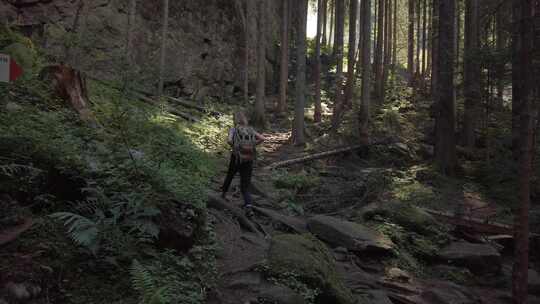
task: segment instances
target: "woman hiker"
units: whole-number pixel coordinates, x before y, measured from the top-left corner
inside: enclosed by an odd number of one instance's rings
[[[234,114],[234,127],[229,130],[228,139],[228,143],[231,147],[232,151],[227,174],[222,189],[222,198],[226,199],[226,194],[235,175],[239,171],[241,180],[240,181],[241,192],[244,200],[244,207],[248,213],[251,213],[252,199],[249,190],[253,168],[253,164],[256,157],[256,146],[266,140],[262,135],[258,133],[250,126],[244,113],[240,111]]]

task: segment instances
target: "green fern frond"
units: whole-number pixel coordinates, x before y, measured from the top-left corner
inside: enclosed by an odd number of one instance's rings
[[[93,252],[97,249],[97,240],[99,231],[97,223],[81,215],[76,214],[69,212],[58,212],[50,215],[53,219],[62,221],[64,225],[67,229],[68,234],[73,241],[77,244],[88,248]]]
[[[132,284],[133,288],[137,291],[142,295],[145,295],[152,292],[156,289],[155,286],[154,281],[150,272],[139,262],[135,259],[132,263],[130,270]]]

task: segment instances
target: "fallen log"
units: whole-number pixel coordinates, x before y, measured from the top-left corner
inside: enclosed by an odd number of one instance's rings
[[[207,201],[207,207],[213,209],[220,211],[228,211],[232,213],[234,217],[236,217],[241,227],[248,231],[256,234],[261,235],[261,233],[256,227],[243,213],[240,209],[227,202],[221,198],[215,195],[209,194]]]
[[[470,230],[476,233],[488,234],[493,235],[508,234],[513,235],[513,227],[509,225],[506,225],[498,223],[488,223],[481,219],[469,217],[459,217],[452,213],[439,211],[424,208],[420,208],[430,214],[436,218],[445,222],[452,225]]]
[[[366,148],[370,146],[385,144],[390,144],[394,142],[390,139],[382,139],[382,140],[371,142],[373,143],[361,144],[339,148],[332,150],[308,155],[303,157],[282,161],[274,163],[263,168],[268,170],[289,166],[295,164],[302,163],[314,160],[325,158],[336,155],[354,151]]]
[[[177,98],[166,96],[166,98],[170,101],[183,106],[187,108],[194,109],[207,114],[214,116],[219,116],[223,115],[223,114],[217,111],[210,111],[203,107],[188,101]]]
[[[182,118],[188,121],[193,122],[199,122],[200,120],[186,113],[172,109],[167,109],[168,112],[174,115]],[[148,97],[136,92],[131,92],[132,95],[137,98],[147,103],[154,105],[158,105],[159,103],[158,101]]]
[[[23,233],[28,230],[32,227],[33,223],[32,219],[28,218],[26,219],[25,219],[23,223],[15,227],[4,230],[5,231],[0,231],[0,246],[6,245],[7,244],[15,240]]]

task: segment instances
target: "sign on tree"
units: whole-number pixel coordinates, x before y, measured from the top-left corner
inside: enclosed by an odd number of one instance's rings
[[[8,55],[4,54],[0,54],[0,82],[12,82],[22,75],[23,72],[21,67],[17,64],[15,60],[13,59]]]

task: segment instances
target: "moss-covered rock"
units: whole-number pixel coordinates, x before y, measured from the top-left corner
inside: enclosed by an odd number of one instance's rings
[[[275,236],[272,240],[269,255],[269,270],[271,275],[280,275],[284,273],[294,273],[301,280],[313,288],[321,291],[316,300],[317,303],[326,303],[349,304],[354,302],[351,293],[346,287],[336,271],[334,261],[331,254],[324,244],[311,235],[300,235],[285,234]]]
[[[378,216],[386,218],[392,222],[412,231],[424,234],[429,234],[441,227],[432,216],[423,210],[409,203],[397,202],[388,202],[383,204],[378,204],[364,213],[364,219],[370,220]]]

